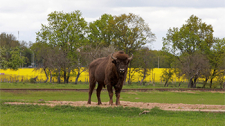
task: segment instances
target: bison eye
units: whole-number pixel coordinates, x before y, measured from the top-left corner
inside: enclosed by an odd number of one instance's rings
[[[116,64],[116,61],[114,60],[113,59],[112,63]]]

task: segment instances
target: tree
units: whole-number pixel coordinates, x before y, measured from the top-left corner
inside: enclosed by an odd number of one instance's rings
[[[11,68],[12,69],[17,70],[22,63],[24,63],[25,56],[24,58],[24,56],[20,56],[20,49],[16,47],[17,48],[11,48],[11,51],[9,52],[6,51],[6,48],[2,47],[0,47],[0,59],[1,59],[0,63],[0,67],[3,69]]]
[[[211,72],[210,79],[210,88],[212,88],[212,82],[215,77],[219,77],[222,82],[223,78],[222,76],[223,74],[225,69],[224,64],[225,64],[224,60],[225,48],[225,38],[221,39],[217,38],[214,38],[215,42],[215,43],[211,49],[210,50],[209,56],[208,56],[210,61],[210,65],[213,72]]]
[[[114,16],[112,20],[110,22],[114,37],[113,36],[112,42],[114,46],[117,50],[123,50],[126,54],[130,55],[143,46],[148,43],[150,43],[155,40],[155,35],[152,33],[150,28],[149,27],[141,17],[131,13],[127,14],[129,15],[123,14],[119,16]],[[131,70],[130,68],[128,72],[128,80],[132,80],[130,79],[131,75]],[[132,65],[132,61],[131,60],[129,67]]]
[[[151,57],[153,57],[153,53],[146,47],[144,48],[143,48],[139,50],[138,51],[138,55],[136,55],[138,62],[139,60],[138,65],[140,70],[137,72],[141,73],[142,78],[140,82],[140,85],[142,85],[147,76],[151,75],[150,74],[151,69],[152,71],[154,59]]]
[[[50,13],[48,16],[48,25],[46,25],[42,24],[40,31],[38,32],[37,33],[36,41],[49,44],[52,47],[59,47],[59,49],[63,51],[63,54],[66,59],[67,62],[63,62],[63,66],[59,69],[62,69],[64,73],[64,83],[68,83],[68,82],[70,75],[70,71],[76,67],[76,64],[74,64],[77,59],[77,54],[76,50],[81,47],[85,45],[88,42],[86,37],[88,32],[87,22],[85,21],[83,17],[81,17],[81,12],[79,11],[75,11],[70,13],[56,12],[57,11]]]
[[[177,74],[178,77],[180,77],[180,71],[176,69],[178,67],[175,61],[175,56],[167,52],[162,52],[164,51],[160,52],[160,56],[162,61],[160,62],[162,63],[160,64],[164,64],[160,66],[167,66],[165,67],[161,67],[164,68],[170,68],[168,69],[164,69],[162,73],[161,79],[164,81],[165,81],[164,87],[166,87],[167,86],[168,88],[169,82],[173,80],[172,77],[175,74]],[[163,60],[163,63],[162,62]]]
[[[8,63],[6,59],[6,49],[4,47],[0,47],[0,60],[1,58],[0,63],[0,68],[3,69],[7,69]]]
[[[206,71],[210,69],[209,60],[208,61],[207,56],[200,53],[195,52],[195,54],[191,55],[189,55],[181,56],[180,59],[181,62],[178,62],[181,64],[177,67],[181,70],[182,74],[185,74],[186,78],[190,79],[189,80],[189,82],[188,87],[192,88],[196,88],[196,84],[197,80],[200,76],[206,74],[204,73],[209,71]]]
[[[169,83],[169,81],[172,81],[172,77],[174,73],[173,69],[164,69],[162,73],[162,77],[161,75],[163,81],[165,81],[164,87],[168,87]]]
[[[95,21],[90,23],[89,25],[90,33],[88,37],[90,42],[93,47],[107,47],[111,45],[112,45],[112,40],[114,35],[113,34],[112,27],[110,23],[111,21],[112,23],[113,17],[114,16],[107,14],[103,14],[100,19],[99,19]]]
[[[198,61],[199,57],[195,55],[200,55],[200,56],[204,55],[205,56],[209,55],[210,48],[211,48],[214,42],[213,37],[213,30],[212,26],[202,22],[202,20],[197,17],[193,15],[191,15],[189,19],[186,22],[181,28],[170,28],[167,33],[166,38],[163,38],[163,50],[170,53],[174,55],[179,62],[181,67],[182,65],[185,69],[181,69],[190,72],[192,69],[192,67],[187,67],[188,64],[188,66],[194,66],[191,64],[196,64],[197,66],[194,65],[199,72],[201,70],[197,69],[201,66],[199,65],[200,61]],[[189,76],[187,76],[189,80],[189,87],[192,82],[192,80],[198,78],[199,74],[196,74],[197,70],[196,72],[191,72],[192,74],[191,76],[190,73],[186,73],[184,71],[182,72]],[[187,60],[184,58],[190,59],[194,58],[196,59],[191,60]],[[202,60],[207,60],[207,58],[203,58]],[[187,69],[186,68],[189,68],[189,70],[185,70]],[[183,56],[183,60],[181,59]],[[203,62],[201,63],[205,63],[207,62]],[[207,65],[208,64],[204,65],[207,66]],[[206,67],[201,67],[204,68]]]
[[[155,40],[155,35],[152,33],[150,28],[149,27],[142,18],[134,14],[130,13],[128,15],[124,14],[123,14],[119,16],[114,16],[114,21],[113,19],[110,23],[112,26],[112,28],[114,36],[112,42],[113,40],[113,45],[119,50],[124,50],[126,54],[130,54],[135,52],[135,50],[140,48],[145,45],[145,44],[150,43]]]
[[[60,49],[61,48],[57,46],[53,47],[47,44],[48,43],[35,42],[31,47],[31,48],[34,52],[35,53],[36,61],[35,61],[37,65],[36,70],[40,69],[44,71],[46,76],[46,80],[43,82],[47,82],[49,78],[49,74],[50,76],[50,82],[52,82],[52,76],[55,76],[60,84],[61,80],[60,78],[63,77],[61,73],[62,73],[62,69],[66,64],[72,62],[67,60],[69,60],[65,55],[64,51]]]
[[[49,69],[50,72],[52,67],[52,65],[50,61],[50,56],[51,58],[53,57],[49,55],[51,54],[50,52],[52,51],[50,46],[46,45],[48,44],[46,43],[36,42],[38,43],[35,43],[30,47],[36,55],[35,57],[36,61],[36,68],[35,68],[36,70],[40,69],[44,71],[46,76],[46,80],[43,82],[47,82],[49,78],[47,73],[47,69]],[[51,79],[50,80],[51,82]]]
[[[15,67],[12,69],[18,69],[20,67],[25,67],[31,63],[31,50],[26,45],[28,44],[24,41],[19,42],[13,34],[7,34],[3,32],[3,33],[0,34],[0,47],[4,52],[5,53],[1,55],[4,56],[4,60],[5,64],[4,68],[6,69],[8,68],[12,68],[11,66]],[[10,65],[9,67],[9,62],[11,62]],[[18,66],[18,63],[22,63],[20,64]],[[11,64],[14,63],[16,64]],[[19,60],[18,58],[19,56]],[[13,58],[15,59],[12,59]]]
[[[7,50],[8,51],[12,48],[18,47],[20,45],[19,41],[17,41],[15,36],[12,34],[7,34],[3,32],[3,33],[0,34],[0,47],[5,47]]]
[[[150,50],[153,54],[151,58],[153,59],[153,67],[156,68],[171,68],[171,62],[173,61],[170,61],[174,58],[172,54],[165,52],[161,50],[157,51],[159,50]]]
[[[25,57],[24,65],[23,63],[21,66],[22,67],[27,67],[31,65],[33,61],[34,57],[33,58],[34,54],[30,48],[27,42],[25,41],[21,41],[19,47],[21,51],[20,53],[22,54],[20,55]],[[31,44],[31,41],[30,42]]]

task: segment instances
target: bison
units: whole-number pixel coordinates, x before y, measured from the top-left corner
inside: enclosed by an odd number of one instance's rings
[[[103,87],[107,86],[107,88],[110,100],[109,102],[112,106],[113,102],[112,98],[113,96],[113,89],[112,89],[114,86],[116,97],[116,105],[120,105],[120,101],[119,101],[121,89],[122,89],[123,84],[124,80],[125,82],[128,65],[131,60],[133,56],[133,55],[130,57],[122,51],[117,51],[119,52],[111,53],[113,54],[106,56],[108,57],[99,58],[91,62],[89,66],[89,95],[88,104],[91,104],[91,96],[96,84],[96,82],[98,82],[97,93],[98,105],[103,104],[101,103],[100,94]]]

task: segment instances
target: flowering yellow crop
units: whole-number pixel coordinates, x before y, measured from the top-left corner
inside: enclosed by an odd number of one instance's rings
[[[43,70],[36,70],[33,68],[21,68],[17,70],[14,70],[10,69],[4,70],[0,69],[0,82],[3,81],[9,81],[13,82],[17,81],[21,82],[22,81],[29,81],[30,78],[35,78],[37,75],[37,81],[42,82],[45,80],[46,80],[46,76]],[[149,74],[145,79],[144,81],[148,82],[152,81],[157,82],[162,82],[161,75],[162,77],[162,73],[165,68],[155,68],[151,70],[150,70]],[[142,76],[139,70],[135,72],[131,73],[132,77],[131,81],[134,82],[138,82],[142,80]],[[89,75],[88,70],[86,71],[81,73],[81,74],[78,80],[80,82],[88,82],[89,78]],[[176,75],[173,75],[172,79],[174,83],[175,82],[183,81],[187,82],[187,80],[185,79],[176,77]],[[69,78],[69,82],[74,82],[76,78],[76,71],[75,69],[75,73],[71,73],[71,77]],[[56,77],[53,77],[53,81],[55,82],[57,81]],[[63,81],[63,79],[61,76],[61,80]],[[130,69],[133,70],[133,68]],[[126,75],[128,76],[128,74]],[[128,79],[128,77],[126,78]]]

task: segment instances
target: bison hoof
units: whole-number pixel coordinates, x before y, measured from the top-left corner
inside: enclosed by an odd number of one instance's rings
[[[87,104],[91,104],[92,103],[88,101]]]
[[[98,105],[101,105],[103,103],[98,103]]]

